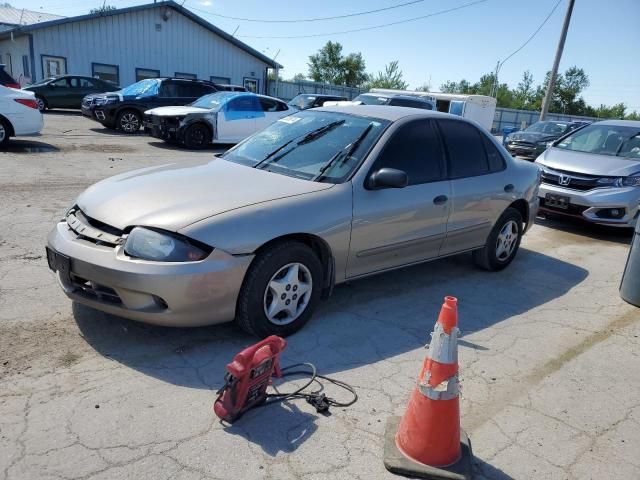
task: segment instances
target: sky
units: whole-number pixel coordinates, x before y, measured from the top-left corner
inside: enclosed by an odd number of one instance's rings
[[[228,19],[221,16],[268,20],[295,20],[352,14],[406,3],[411,0],[326,0],[319,2],[304,0],[185,0],[183,5],[220,28],[230,33],[267,55],[274,58],[285,67],[281,74],[285,79],[307,71],[308,57],[330,40],[341,42],[344,54],[361,51],[369,72],[381,71],[389,61],[398,60],[405,79],[412,89],[428,83],[435,92],[445,81],[465,79],[475,83],[482,74],[494,71],[497,62],[509,56],[531,36],[559,0],[489,0],[443,14],[400,24],[358,32],[336,34],[342,31],[374,26],[427,15],[474,2],[474,0],[417,0],[406,6],[380,12],[339,19],[308,22],[267,23]],[[637,50],[640,45],[640,0],[576,0],[560,68],[561,72],[574,65],[583,68],[591,80],[583,95],[587,103],[595,106],[623,102],[632,110],[640,111],[640,56]],[[536,36],[519,52],[501,66],[499,80],[515,88],[526,69],[532,73],[536,84],[541,81],[552,65],[568,0],[560,0],[558,7]],[[16,7],[70,16],[88,13],[89,9],[102,5],[103,0],[8,0]],[[105,0],[108,4],[119,8],[151,2],[143,0]],[[310,38],[255,38],[255,37],[318,35]]]

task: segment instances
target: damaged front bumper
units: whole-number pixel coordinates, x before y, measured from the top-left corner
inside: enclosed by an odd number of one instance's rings
[[[147,323],[168,326],[195,326],[208,325],[230,321],[234,318],[237,298],[246,272],[254,255],[234,256],[216,248],[205,260],[194,262],[156,262],[130,258],[124,252],[123,245],[107,245],[76,233],[66,221],[58,223],[49,235],[47,255],[50,265],[54,269],[64,293],[72,300],[104,312]]]

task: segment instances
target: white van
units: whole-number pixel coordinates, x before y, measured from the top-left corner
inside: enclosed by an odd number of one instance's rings
[[[374,88],[370,90],[370,93],[380,93],[388,94],[392,93],[400,95],[415,96],[422,96],[435,98],[436,102],[436,108],[438,111],[461,116],[475,121],[487,130],[491,131],[496,109],[496,99],[492,97],[482,95],[462,94],[453,94],[437,92],[420,92]]]

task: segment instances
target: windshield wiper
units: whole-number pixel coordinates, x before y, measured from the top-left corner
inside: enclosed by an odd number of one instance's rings
[[[319,170],[318,174],[311,179],[311,181],[319,181],[325,177],[324,173],[338,160],[342,159],[339,165],[344,164],[368,134],[373,127],[373,123],[370,123],[356,139],[350,144],[332,156]]]
[[[296,143],[296,147],[302,145],[316,139],[345,122],[345,120],[338,120],[325,125],[305,134],[303,138]],[[261,160],[255,164],[253,168],[259,168],[279,152],[292,143],[295,139],[295,138],[288,141],[273,151],[268,154]],[[274,158],[270,163],[276,163],[294,149],[292,148]]]

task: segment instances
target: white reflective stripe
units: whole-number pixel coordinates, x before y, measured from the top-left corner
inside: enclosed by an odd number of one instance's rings
[[[456,398],[459,396],[459,381],[457,374],[445,380],[435,387],[432,387],[427,383],[418,382],[418,386],[421,394],[433,400],[448,400]],[[428,374],[424,381],[428,381],[427,379],[429,376]]]
[[[428,357],[441,364],[453,364],[458,362],[457,349],[457,341],[459,330],[457,327],[452,328],[451,335],[447,334],[440,323],[437,323],[432,334],[431,333],[432,339],[429,346]]]

